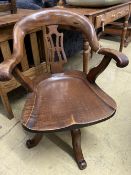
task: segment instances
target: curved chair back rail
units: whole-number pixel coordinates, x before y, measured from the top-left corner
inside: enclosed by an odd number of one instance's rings
[[[23,46],[24,38],[27,33],[35,28],[43,26],[54,25],[64,25],[76,28],[80,30],[85,36],[89,42],[90,45],[93,50],[94,51],[98,51],[100,46],[99,45],[96,34],[94,28],[87,18],[83,16],[79,15],[75,13],[70,12],[63,10],[48,10],[40,12],[34,14],[27,17],[26,17],[16,24],[14,28],[14,43],[13,52],[15,56],[17,59],[17,65],[20,61],[23,55]]]
[[[16,24],[14,28],[13,37],[14,41],[12,58],[5,61],[0,65],[0,80],[4,81],[12,79],[11,78],[11,73],[18,63],[19,64],[24,54],[23,49],[24,51],[24,38],[27,33],[32,30],[36,28],[41,27],[52,25],[62,25],[75,28],[83,33],[89,43],[90,46],[94,52],[105,55],[116,60],[118,68],[119,67],[123,67],[127,65],[128,64],[128,60],[126,56],[115,51],[107,49],[101,47],[98,41],[94,27],[92,25],[87,18],[81,15],[75,13],[60,9],[50,9],[52,10],[47,10],[38,12],[23,19]]]

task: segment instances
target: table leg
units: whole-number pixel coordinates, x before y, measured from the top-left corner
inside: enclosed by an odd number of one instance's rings
[[[121,39],[120,47],[119,51],[122,52],[124,45],[126,37],[128,26],[129,19],[129,15],[128,14],[125,18],[125,22],[124,22],[122,34]]]
[[[125,47],[129,46],[128,45],[131,41],[131,30],[125,41],[124,46]]]

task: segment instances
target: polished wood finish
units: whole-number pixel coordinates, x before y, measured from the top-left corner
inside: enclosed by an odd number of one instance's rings
[[[73,148],[76,161],[78,165],[78,166],[80,169],[81,170],[85,169],[87,166],[87,164],[85,160],[84,159],[81,147],[81,133],[80,129],[75,129],[71,131],[72,141]]]
[[[17,13],[16,2],[16,0],[9,0],[6,2],[1,4],[0,2],[0,12],[11,11],[12,15],[13,14]]]
[[[72,27],[76,28],[81,31],[82,31],[83,35],[86,37],[89,42],[90,45],[93,50],[93,51],[98,52],[102,54],[106,54],[106,50],[109,55],[110,51],[113,56],[118,53],[114,52],[108,49],[107,50],[100,47],[100,45],[98,41],[94,30],[92,26],[89,22],[89,20],[84,17],[77,14],[74,15],[72,19],[68,22],[69,14],[67,17],[65,17],[66,12],[67,13],[71,14],[73,13],[64,10],[54,9],[53,10],[49,10],[44,12],[43,11],[38,13],[39,15],[38,22],[36,23],[30,19],[30,16],[25,18],[27,22],[26,23],[29,23],[31,20],[31,24],[30,25],[28,24],[28,29],[26,29],[25,25],[23,28],[24,22],[24,20],[22,20],[22,22],[17,24],[14,29],[14,34],[15,34],[19,35],[19,37],[18,37],[15,35],[14,36],[14,41],[13,54],[11,59],[7,59],[3,62],[1,64],[0,68],[1,76],[0,78],[4,80],[10,80],[11,78],[11,73],[15,66],[20,63],[24,55],[24,51],[23,53],[24,47],[24,40],[25,34],[30,33],[28,32],[32,30],[35,28],[39,28],[41,25],[46,26],[47,26],[51,24],[56,25],[60,24],[62,25],[66,25],[69,23],[69,25]],[[53,14],[47,21],[47,18],[45,18],[45,15],[42,19],[41,14],[51,13],[52,14],[56,12],[58,13],[60,10],[61,14],[62,15],[61,20],[59,18],[60,15],[54,19],[53,18]],[[77,19],[77,15],[80,17],[81,17],[82,22],[81,23],[79,22],[81,21]],[[119,56],[118,58],[115,58],[118,62],[123,60],[119,60]],[[86,25],[87,29],[87,30],[84,29]],[[22,26],[22,27],[20,30],[20,26]],[[37,13],[35,13],[34,15],[35,16]],[[118,66],[123,66],[121,65],[120,65]],[[81,24],[80,26],[79,23]]]
[[[87,17],[92,22],[96,29],[97,29],[97,24],[98,24],[97,20],[100,19],[101,23],[101,26],[99,21],[99,27],[104,27],[107,22],[105,21],[111,22],[127,14],[127,10],[129,9],[129,4],[131,8],[131,2],[126,3],[118,5],[116,5],[112,7],[98,9],[94,8],[83,8],[68,6],[67,5],[63,7],[63,4],[66,2],[64,1],[60,4],[62,5],[56,8],[60,9],[58,8],[65,10],[63,9],[81,14]],[[42,32],[46,29],[37,29],[32,33],[31,31],[30,36],[30,40],[32,49],[33,61],[35,65],[35,67],[29,64],[26,51],[27,51],[27,48],[24,48],[24,56],[22,60],[21,61],[22,72],[24,72],[24,75],[34,78],[37,75],[44,69],[44,71],[50,71],[50,68],[46,66],[47,65],[43,63],[43,65],[39,64],[40,60],[44,60],[45,56],[42,48],[43,42],[42,38],[44,33],[42,35]],[[2,16],[0,18],[0,45],[2,53],[2,61],[10,57],[10,52],[11,54],[9,43],[12,38],[12,30],[15,23],[25,16],[32,14],[37,11],[32,10],[22,9],[18,9],[18,10],[17,14],[8,15]],[[1,88],[0,94],[1,98],[6,110],[8,113],[8,117],[11,118],[13,113],[11,111],[11,107],[9,102],[7,93],[21,85],[13,78],[12,79],[12,80],[0,84],[0,90]],[[90,55],[89,51],[90,47],[89,47],[85,37],[84,41],[83,58],[83,68],[86,73],[88,72],[88,64]],[[121,34],[122,38],[122,44],[125,40],[126,27],[123,27],[122,30]],[[122,11],[121,15],[118,13]],[[38,33],[37,31],[41,31],[40,30],[42,31]],[[100,18],[103,17],[105,18]]]
[[[67,62],[67,59],[64,51],[63,40],[63,33],[59,33],[57,29],[58,27],[58,25],[51,25],[53,26],[48,26],[46,30],[45,34],[43,30],[44,35],[45,45],[46,58],[47,64],[49,64],[51,68],[51,72],[54,73],[56,73],[57,70],[57,73],[64,71],[63,70],[62,66]],[[54,64],[55,61],[56,63],[56,59],[58,63],[59,61],[59,64],[57,63]],[[52,37],[55,36],[55,38]]]
[[[83,156],[81,148],[81,137],[79,128],[92,125],[106,120],[112,117],[116,111],[116,105],[115,101],[99,88],[95,82],[96,78],[105,70],[111,60],[114,59],[118,67],[124,67],[128,65],[128,60],[125,55],[117,51],[101,47],[98,41],[94,28],[87,18],[78,14],[67,11],[65,10],[56,9],[52,10],[49,10],[38,12],[23,19],[15,25],[13,36],[14,41],[13,46],[13,52],[10,59],[5,59],[0,65],[0,81],[6,81],[11,79],[12,75],[29,91],[22,115],[21,123],[24,128],[25,129],[36,134],[34,138],[26,142],[27,147],[31,148],[35,146],[40,142],[43,133],[50,132],[67,130],[71,130],[73,148],[76,161],[80,169],[86,168],[86,163]],[[27,34],[39,28],[41,28],[43,32],[43,38],[46,51],[46,64],[50,71],[45,74],[37,75],[35,79],[28,79],[18,68],[18,66],[24,56],[24,39]],[[84,50],[83,67],[83,72],[74,70],[64,71],[64,65],[67,61],[67,59],[63,47],[63,35],[56,30],[60,26],[65,26],[77,29],[82,32],[85,41],[84,44]],[[103,60],[97,67],[93,68],[87,73],[87,62],[86,58],[89,53],[89,46],[95,52],[104,56]],[[35,37],[33,35],[33,43]],[[39,54],[37,54],[38,58]]]
[[[59,130],[68,129],[72,126],[76,125],[83,126],[87,126],[107,119],[115,113],[116,107],[115,102],[112,100],[97,87],[97,85],[93,86],[86,80],[86,74],[76,71],[70,71],[63,73],[50,75],[42,78],[39,85],[35,91],[28,96],[26,102],[24,110],[22,116],[22,121],[24,128],[32,132],[42,131],[43,132],[50,132],[55,130]],[[113,103],[109,103],[110,100]],[[93,109],[96,111],[93,113]],[[101,96],[98,94],[101,93]],[[37,83],[38,85],[38,80]]]

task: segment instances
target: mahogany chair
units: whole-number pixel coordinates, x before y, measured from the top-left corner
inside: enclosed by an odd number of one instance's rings
[[[128,58],[120,52],[106,48],[101,47],[97,39],[95,31],[89,20],[86,17],[60,9],[58,10],[45,10],[26,17],[16,24],[14,28],[14,38],[13,53],[11,58],[6,60],[0,64],[0,80],[3,81],[10,80],[13,75],[29,92],[23,111],[21,121],[23,128],[30,132],[36,133],[35,137],[26,142],[27,147],[31,148],[37,145],[40,141],[44,133],[50,132],[70,130],[71,132],[73,148],[76,161],[80,169],[84,169],[86,166],[86,162],[84,159],[81,148],[81,137],[80,128],[83,127],[93,125],[111,118],[116,112],[116,102],[104,92],[95,82],[96,78],[106,69],[112,59],[116,60],[116,65],[121,68],[128,65]],[[90,46],[94,52],[104,55],[103,59],[98,66],[91,69],[88,74],[84,71],[76,71],[72,70],[68,71],[64,71],[63,66],[67,61],[67,59],[63,47],[63,34],[58,32],[57,29],[58,25],[63,26],[67,26],[72,29],[76,29],[82,32],[85,37],[88,41]],[[50,72],[40,76],[32,80],[22,74],[17,66],[20,62],[23,56],[23,44],[25,35],[30,31],[38,27],[42,27],[44,35],[47,67],[50,67]],[[84,55],[86,56],[88,50],[84,51]],[[44,32],[45,27],[47,27],[47,32]],[[85,61],[82,63],[87,66]]]

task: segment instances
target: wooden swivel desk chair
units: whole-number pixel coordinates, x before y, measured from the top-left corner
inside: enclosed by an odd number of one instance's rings
[[[35,137],[26,142],[27,147],[31,148],[37,145],[40,141],[44,133],[67,130],[71,131],[73,147],[76,161],[80,169],[84,169],[86,166],[86,162],[84,159],[81,148],[81,141],[80,128],[98,123],[106,120],[112,117],[116,111],[116,104],[113,99],[100,89],[95,82],[96,78],[106,69],[112,58],[116,61],[118,67],[124,67],[128,65],[128,60],[126,56],[117,51],[101,47],[100,46],[96,36],[95,30],[86,17],[70,12],[63,10],[43,10],[45,11],[38,12],[23,19],[16,24],[14,30],[14,37],[13,53],[11,58],[5,61],[0,64],[0,80],[5,81],[11,79],[12,75],[26,88],[29,92],[23,112],[21,122],[24,128],[30,132],[36,133]],[[90,70],[87,75],[85,72],[69,70],[71,71],[64,71],[63,66],[67,61],[63,46],[63,34],[57,31],[57,26],[59,25],[74,28],[82,32],[89,42],[92,49],[99,54],[104,55],[103,59],[99,65]],[[23,56],[23,44],[25,35],[30,31],[38,27],[48,28],[48,33],[44,34],[46,55],[47,59],[47,64],[50,68],[50,73],[42,75],[32,80],[22,74],[17,66],[20,62]]]

